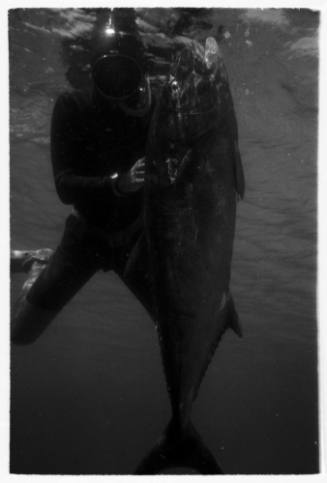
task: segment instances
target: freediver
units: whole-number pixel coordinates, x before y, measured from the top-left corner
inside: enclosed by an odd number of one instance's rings
[[[115,270],[119,275],[123,274],[127,260],[142,235],[142,189],[144,181],[144,156],[152,103],[143,45],[136,30],[125,32],[115,30],[114,22],[115,18],[111,15],[107,24],[96,33],[91,62],[90,89],[65,92],[58,97],[53,110],[51,122],[51,159],[56,190],[61,202],[72,206],[72,212],[67,218],[61,242],[48,261],[39,263],[39,276],[33,276],[33,283],[25,283],[25,289],[13,310],[11,336],[14,344],[27,344],[35,341],[64,306],[98,270]],[[116,20],[119,19],[119,11],[128,9],[116,9]],[[126,16],[122,15],[122,24],[126,23]]]

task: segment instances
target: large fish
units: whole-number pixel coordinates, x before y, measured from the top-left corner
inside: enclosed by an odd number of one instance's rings
[[[237,199],[244,195],[244,178],[238,146],[237,128],[233,104],[226,73],[216,41],[212,38],[208,38],[204,49],[197,44],[191,45],[179,54],[173,64],[169,78],[163,88],[156,106],[150,131],[146,165],[145,196],[145,219],[146,241],[150,263],[150,275],[153,297],[153,314],[157,324],[163,361],[173,414],[166,437],[172,440],[193,432],[190,419],[192,405],[207,367],[224,332],[230,327],[240,336],[241,330],[230,289],[230,279]]]
[[[208,365],[223,334],[230,327],[240,336],[241,330],[230,289],[230,278],[237,198],[244,196],[244,177],[238,146],[237,125],[226,72],[217,44],[213,38],[208,38],[204,49],[197,43],[191,43],[176,58],[156,104],[150,130],[146,162],[144,217],[145,231],[130,255],[127,265],[118,270],[121,277],[148,310],[156,322],[172,410],[172,419],[161,440],[146,457],[136,472],[141,474],[162,472],[168,466],[192,466],[202,473],[222,473],[210,451],[205,447],[190,420],[192,405]],[[26,254],[15,256],[13,270],[24,266]],[[39,268],[39,259],[33,252],[27,258],[38,263],[35,267]],[[31,281],[35,271],[31,271]]]
[[[240,336],[241,332],[230,289],[230,278],[237,195],[244,196],[244,182],[238,147],[235,115],[227,78],[215,39],[208,38],[204,52],[189,47],[180,54],[172,68],[169,80],[164,87],[157,105],[149,140],[146,171],[145,196],[145,222],[147,242],[150,255],[151,271],[154,294],[155,315],[158,326],[164,366],[172,403],[173,416],[182,428],[188,423],[191,407],[204,373],[219,341],[226,329],[231,326]]]

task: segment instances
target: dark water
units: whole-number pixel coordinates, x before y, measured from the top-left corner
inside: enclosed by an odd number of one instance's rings
[[[308,10],[217,10],[211,12],[211,21],[226,28],[221,46],[229,74],[240,129],[240,145],[247,181],[246,199],[239,205],[233,264],[232,288],[245,335],[243,341],[227,333],[211,364],[194,407],[194,424],[226,473],[312,473],[318,470],[317,355],[316,309],[316,175],[318,49],[317,44],[318,15]],[[101,272],[76,296],[34,345],[12,348],[11,398],[11,471],[21,473],[131,473],[163,430],[170,413],[156,333],[147,314],[114,274]],[[59,92],[67,88],[60,52],[60,42],[72,29],[76,33],[88,27],[90,18],[80,11],[42,10],[15,11],[10,18],[11,105],[11,245],[17,249],[55,247],[59,240],[68,208],[61,204],[54,190],[49,157],[49,123],[54,101]],[[16,274],[12,280],[12,296],[17,297],[24,277]],[[193,35],[203,36],[200,27],[194,28]]]

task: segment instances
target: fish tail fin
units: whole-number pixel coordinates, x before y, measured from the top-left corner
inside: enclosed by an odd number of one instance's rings
[[[242,337],[243,335],[243,331],[240,322],[238,314],[235,307],[234,301],[231,295],[230,294],[227,304],[227,326],[232,329],[235,333],[237,336]]]
[[[183,432],[176,428],[173,419],[168,425],[161,439],[151,450],[142,461],[135,473],[139,475],[154,474],[173,474],[180,473],[177,468],[190,469],[194,470],[200,474],[224,474],[209,449],[205,446],[191,422]]]

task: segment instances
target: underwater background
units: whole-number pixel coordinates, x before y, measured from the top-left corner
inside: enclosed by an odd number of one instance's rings
[[[209,34],[217,38],[226,63],[239,126],[240,147],[247,184],[245,200],[239,203],[234,249],[231,287],[244,332],[244,339],[239,339],[231,332],[225,335],[204,378],[193,412],[194,425],[227,474],[313,473],[318,471],[318,417],[316,300],[318,49],[319,13],[301,9],[202,9],[136,9],[137,25],[152,58],[154,71],[164,75],[167,70],[171,50],[186,36],[204,42]],[[171,415],[156,332],[148,315],[114,273],[99,272],[59,315],[40,339],[31,346],[11,348],[11,471],[16,473],[131,474],[162,432]],[[83,46],[74,40],[86,37],[94,26],[96,11],[84,9],[16,9],[9,12],[10,100],[11,247],[15,249],[56,248],[70,208],[60,202],[55,191],[50,160],[49,135],[51,113],[58,93],[70,88],[66,74],[70,60],[83,63]],[[11,281],[12,302],[18,297],[25,275],[15,274]],[[70,83],[84,82],[82,75],[71,72]]]

